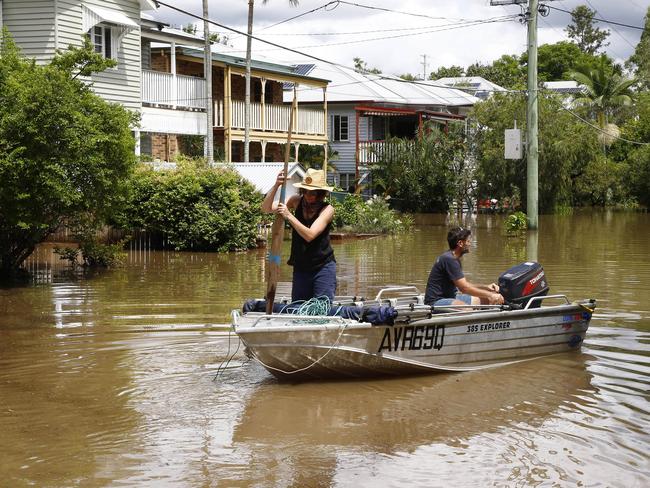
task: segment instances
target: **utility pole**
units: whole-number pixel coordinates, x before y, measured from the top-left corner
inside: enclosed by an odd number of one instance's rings
[[[206,122],[207,128],[206,132],[204,152],[209,166],[213,165],[213,124],[214,126],[213,117],[212,86],[212,67],[211,44],[209,37],[208,8],[208,0],[203,0],[204,36],[204,66],[206,110]]]
[[[423,80],[426,80],[427,78],[427,56],[426,54],[422,54],[421,56],[423,59],[423,60],[421,64],[423,65]]]
[[[528,228],[535,231],[538,227],[538,98],[537,75],[537,21],[539,9],[539,0],[490,0],[490,6],[514,5],[528,4],[528,8],[524,16],[527,26],[528,61],[527,72],[527,186],[526,190],[527,196],[527,206]],[[543,11],[548,12],[548,7],[542,6]]]
[[[538,0],[529,0],[527,15],[528,31],[528,73],[527,88],[528,93],[527,102],[527,143],[528,147],[527,156],[527,204],[528,228],[535,231],[538,227],[538,98],[537,75],[537,34]]]

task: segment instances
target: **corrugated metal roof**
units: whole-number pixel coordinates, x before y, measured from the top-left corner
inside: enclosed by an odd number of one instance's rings
[[[499,91],[507,91],[506,89],[482,77],[476,76],[465,76],[461,77],[446,77],[435,80],[436,83],[452,87],[455,86],[467,87],[473,90],[490,92]]]
[[[284,162],[253,162],[241,163],[229,163],[225,165],[234,169],[245,179],[255,186],[255,188],[263,194],[265,194],[270,190],[277,178],[278,173],[283,170]],[[288,174],[290,179],[290,183],[297,183],[301,181],[304,176],[305,171],[299,163],[289,163],[289,169]],[[287,198],[298,192],[291,184],[287,184]]]
[[[476,97],[459,90],[443,86],[436,82],[428,81],[411,82],[385,78],[381,76],[361,73],[331,65],[317,64],[310,72],[310,76],[332,80],[327,90],[328,103],[345,102],[351,103],[358,102],[373,102],[424,107],[439,106],[470,106],[479,101]],[[321,89],[310,89],[306,87],[300,87],[298,94],[299,102],[322,102],[323,94]],[[292,97],[290,93],[285,92],[285,101],[290,102]]]
[[[581,85],[577,82],[573,80],[561,80],[559,81],[551,81],[542,83],[542,86],[548,90],[549,90],[561,93],[582,93],[585,91],[585,87]]]
[[[309,75],[309,76],[296,73],[294,65],[286,65],[251,59],[251,69],[302,78],[308,80],[329,81],[328,79]],[[246,63],[245,58],[220,53],[212,50],[212,60],[222,62],[228,65],[235,66],[245,67]],[[203,51],[192,48],[187,48],[183,47],[182,52],[186,56],[197,57],[203,60]]]

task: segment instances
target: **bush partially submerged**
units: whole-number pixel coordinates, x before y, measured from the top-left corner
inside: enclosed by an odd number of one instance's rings
[[[401,233],[411,228],[413,222],[410,216],[400,214],[390,208],[386,199],[376,196],[366,202],[358,195],[347,195],[342,202],[332,202],[335,208],[334,227],[345,232],[389,234]]]
[[[518,211],[508,216],[504,222],[504,228],[508,234],[515,234],[520,233],[526,230],[528,226],[527,221],[527,217],[525,213]]]
[[[128,229],[139,228],[163,234],[171,246],[177,250],[223,251],[245,250],[256,246],[257,227],[261,219],[260,203],[262,197],[251,184],[245,182],[233,169],[199,167],[192,164],[182,164],[177,169],[157,171],[148,167],[140,167],[133,176],[131,194],[127,209],[119,223],[123,227]]]

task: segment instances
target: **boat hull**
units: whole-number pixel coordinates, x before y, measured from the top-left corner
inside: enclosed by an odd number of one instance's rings
[[[377,376],[475,370],[557,353],[580,349],[589,325],[592,311],[583,304],[573,304],[512,311],[488,311],[454,314],[441,314],[407,323],[379,326],[331,317],[296,317],[276,315],[247,314],[236,318],[232,326],[253,357],[278,378],[289,379]]]

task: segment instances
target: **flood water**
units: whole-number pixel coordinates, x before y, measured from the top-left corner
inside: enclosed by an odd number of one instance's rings
[[[279,487],[619,486],[628,488],[650,486],[650,213],[581,212],[568,216],[541,216],[540,231],[522,239],[503,236],[501,216],[478,216],[464,222],[474,230],[474,250],[464,258],[464,270],[471,281],[490,282],[510,266],[534,258],[543,264],[553,293],[567,294],[571,299],[596,297],[599,302],[582,350],[484,371],[393,379],[350,380],[296,384],[279,383],[259,365],[247,360],[226,328],[230,310],[240,306],[244,298],[264,295],[264,250],[225,255],[131,250],[123,268],[86,276],[70,274],[45,245],[28,263],[35,279],[27,285],[0,288],[0,486],[79,487],[130,486],[173,487]],[[381,285],[413,284],[423,289],[434,256],[445,250],[445,216],[426,216],[410,235],[335,243],[340,294],[374,296]],[[290,281],[290,269],[284,265],[282,280]]]

